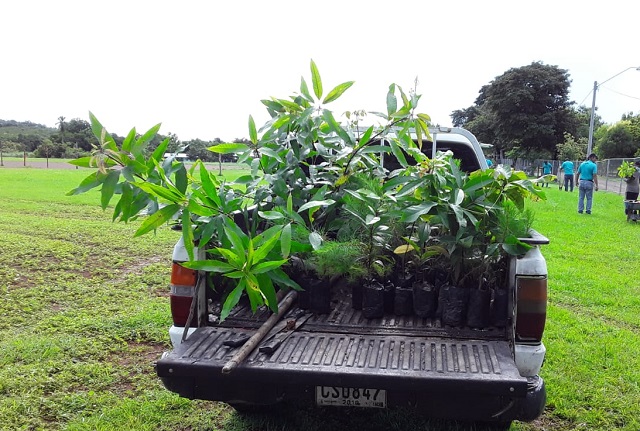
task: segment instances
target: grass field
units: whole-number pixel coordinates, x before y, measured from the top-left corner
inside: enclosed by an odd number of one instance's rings
[[[171,250],[178,234],[165,228],[142,238],[132,238],[136,225],[113,224],[109,213],[98,208],[98,193],[64,196],[88,174],[87,170],[4,169],[0,169],[0,400],[0,430],[340,430],[348,427],[365,430],[479,430],[479,426],[425,421],[400,412],[319,410],[292,411],[279,417],[242,418],[221,403],[183,400],[164,389],[154,373],[153,362],[169,346],[167,332],[170,321],[167,291]],[[530,203],[536,213],[535,228],[550,238],[551,243],[543,248],[550,274],[549,311],[545,341],[548,351],[542,374],[547,383],[548,407],[543,417],[531,424],[514,423],[512,430],[639,430],[640,421],[640,224],[626,223],[619,194],[596,192],[593,216],[579,215],[576,210],[577,192],[569,193],[550,187],[547,201]]]

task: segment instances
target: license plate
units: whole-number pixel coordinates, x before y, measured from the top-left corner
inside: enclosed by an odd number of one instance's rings
[[[316,386],[316,404],[319,406],[344,406],[380,408],[386,408],[386,390],[378,389],[347,388],[343,387],[338,387]]]

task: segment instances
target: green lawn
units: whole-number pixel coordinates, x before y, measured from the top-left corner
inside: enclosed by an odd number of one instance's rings
[[[77,196],[64,196],[90,172],[86,170],[24,169],[0,169],[0,421],[0,430],[296,430],[338,430],[350,427],[369,430],[477,430],[481,427],[426,421],[397,412],[320,410],[293,411],[286,415],[244,419],[222,404],[181,399],[164,389],[153,372],[153,362],[169,345],[166,331],[170,323],[167,289],[172,246],[178,234],[165,228],[141,238],[132,238],[138,224],[112,224],[109,211],[101,211],[97,191]],[[513,430],[639,430],[640,421],[640,224],[626,223],[620,195],[597,192],[592,216],[580,215],[576,212],[577,191],[572,194],[550,187],[547,200],[529,204],[536,212],[535,228],[552,240],[544,249],[550,276],[549,311],[545,341],[548,351],[542,374],[547,383],[548,406],[544,416],[532,424],[513,424]]]

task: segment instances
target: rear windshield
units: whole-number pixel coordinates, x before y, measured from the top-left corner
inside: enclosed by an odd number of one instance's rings
[[[437,139],[437,150],[443,152],[450,150],[453,154],[453,158],[460,160],[460,169],[468,173],[480,169],[479,161],[473,148],[466,144],[459,142],[453,142]],[[402,167],[395,157],[391,154],[384,154],[384,167],[391,171],[402,168]],[[422,151],[431,158],[432,153],[433,143],[429,141],[423,141]],[[412,162],[409,157],[407,162],[411,163]]]

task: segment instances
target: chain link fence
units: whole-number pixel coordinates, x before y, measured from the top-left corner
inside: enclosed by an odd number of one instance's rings
[[[638,158],[614,158],[597,161],[599,189],[624,195],[626,190],[626,184],[618,175],[618,169],[624,161],[633,163]],[[543,175],[542,164],[546,161],[552,162],[552,173],[559,176],[559,168],[563,161],[554,160],[529,160],[519,159],[515,161],[511,159],[498,159],[498,163],[511,166],[518,170],[522,170],[532,177],[538,177]],[[578,167],[584,160],[573,160],[575,173]]]

